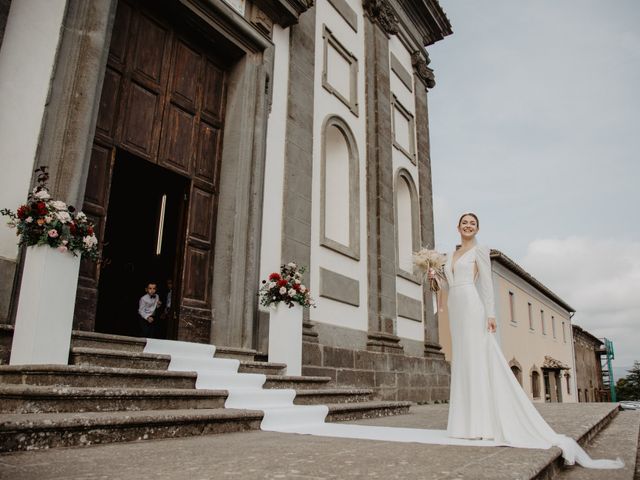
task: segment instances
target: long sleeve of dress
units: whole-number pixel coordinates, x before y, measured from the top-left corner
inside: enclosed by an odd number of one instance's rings
[[[495,318],[495,314],[494,297],[489,249],[488,247],[478,245],[477,249],[476,260],[478,268],[478,290],[485,309],[486,316]]]

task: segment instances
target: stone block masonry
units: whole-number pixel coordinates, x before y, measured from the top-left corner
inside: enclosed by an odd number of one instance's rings
[[[348,386],[374,389],[374,398],[381,400],[407,400],[419,403],[441,403],[449,400],[450,366],[443,358],[430,358],[391,353],[330,346],[319,343],[303,342],[303,375],[318,375],[330,377],[336,386]]]

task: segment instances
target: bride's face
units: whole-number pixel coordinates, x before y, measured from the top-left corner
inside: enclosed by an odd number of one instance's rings
[[[458,227],[458,231],[463,239],[472,239],[475,237],[479,230],[476,219],[473,216],[467,215],[462,218]]]

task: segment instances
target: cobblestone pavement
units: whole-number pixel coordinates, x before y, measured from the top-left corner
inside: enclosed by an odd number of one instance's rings
[[[93,446],[7,454],[0,456],[0,478],[10,480],[36,479],[40,480],[157,479],[185,479],[190,480],[223,479],[253,480],[262,479],[404,479],[434,480],[439,479],[511,479],[529,479],[557,457],[560,449],[535,450],[500,447],[461,447],[329,438],[267,432],[240,433]],[[541,413],[556,431],[577,437],[613,409],[612,404],[556,404],[540,406]],[[353,423],[375,425],[424,428],[445,428],[448,409],[446,405],[414,406],[408,415],[358,421]],[[607,473],[607,480],[616,479]]]

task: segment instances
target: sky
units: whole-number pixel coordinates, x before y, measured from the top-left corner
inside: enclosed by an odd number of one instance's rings
[[[640,356],[640,128],[640,1],[636,0],[528,0],[439,0],[453,27],[454,34],[428,48],[437,83],[429,94],[429,104],[436,249],[447,252],[460,240],[455,227],[460,213],[473,211],[481,217],[478,241],[505,253],[577,310],[573,321],[598,337],[606,337],[614,341],[617,367],[631,366]]]

